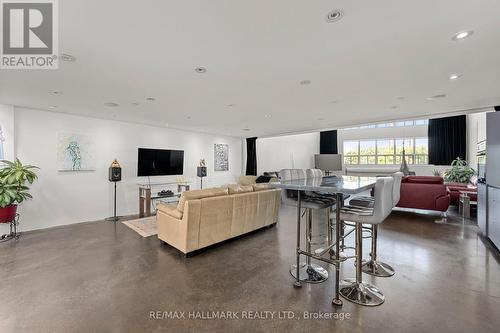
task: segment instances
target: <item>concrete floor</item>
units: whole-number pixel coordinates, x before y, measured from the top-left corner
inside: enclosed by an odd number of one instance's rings
[[[306,286],[294,290],[288,266],[294,261],[295,209],[284,207],[278,227],[263,230],[209,249],[187,260],[171,247],[161,244],[156,237],[143,238],[122,224],[103,221],[79,224],[27,233],[20,240],[0,244],[0,332],[219,332],[223,331],[258,332],[282,331],[317,332],[497,332],[500,325],[500,259],[477,235],[477,227],[462,224],[460,219],[451,216],[446,224],[435,223],[436,216],[395,211],[380,228],[379,245],[380,259],[393,265],[397,272],[393,278],[375,278],[365,274],[364,279],[377,285],[386,295],[386,303],[376,308],[363,307],[346,302],[340,310],[332,307],[333,277],[323,284]],[[241,319],[244,310],[250,316],[250,311],[293,311],[296,319],[220,320],[150,319],[150,311],[186,311],[186,316],[193,311],[234,311]],[[301,318],[304,311],[336,312],[350,318],[342,320],[325,319],[309,320]],[[352,259],[343,264],[343,277],[354,276]],[[369,249],[369,240],[365,240],[365,255]]]

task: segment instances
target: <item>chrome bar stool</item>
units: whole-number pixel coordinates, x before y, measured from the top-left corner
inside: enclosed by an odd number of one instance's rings
[[[302,193],[301,208],[305,208],[306,222],[305,226],[306,236],[306,252],[311,253],[312,249],[313,228],[312,227],[313,217],[312,219],[313,210],[329,209],[336,202],[331,198],[326,198],[314,195],[308,192],[303,194]],[[311,262],[311,257],[306,256],[306,261],[299,264],[299,280],[308,283],[320,283],[326,281],[328,274],[327,270],[321,266]],[[307,178],[305,170],[299,169],[282,169],[280,173],[281,180],[303,180]],[[298,203],[298,191],[286,190],[281,192],[283,204],[297,207]],[[293,264],[290,270],[291,275],[296,278],[297,274],[297,265]]]
[[[372,306],[380,305],[385,301],[385,297],[381,291],[374,285],[362,281],[362,245],[363,235],[362,237],[363,224],[369,224],[373,225],[382,223],[391,212],[393,203],[392,194],[394,181],[392,177],[384,177],[378,179],[375,186],[375,199],[373,208],[365,208],[357,206],[346,206],[341,209],[341,220],[355,223],[356,274],[356,278],[345,279],[340,282],[340,295],[350,301],[361,305]]]
[[[378,229],[378,225],[374,224],[371,227],[371,245],[370,260],[364,260],[362,266],[362,271],[367,274],[382,277],[389,277],[395,274],[393,267],[386,263],[377,260],[377,247]],[[392,197],[393,199],[392,208],[394,208],[398,203],[400,199],[400,191],[403,174],[404,173],[398,172],[391,175],[394,180]],[[350,205],[370,208],[373,207],[374,201],[374,197],[355,197],[350,201]]]

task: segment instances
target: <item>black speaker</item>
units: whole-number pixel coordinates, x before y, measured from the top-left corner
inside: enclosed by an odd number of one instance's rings
[[[114,182],[121,181],[121,176],[122,178],[121,171],[122,169],[119,167],[110,167],[109,170],[109,180],[110,182]]]
[[[495,111],[500,111],[500,105],[496,106],[494,108]]]
[[[207,175],[207,167],[197,167],[197,176],[200,177],[206,177]]]

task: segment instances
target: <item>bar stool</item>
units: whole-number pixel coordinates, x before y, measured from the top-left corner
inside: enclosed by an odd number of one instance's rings
[[[395,270],[389,265],[383,262],[377,260],[377,247],[378,225],[374,224],[371,227],[371,245],[370,260],[364,260],[362,266],[362,271],[367,274],[382,277],[389,277],[395,275]],[[398,204],[400,198],[400,191],[403,174],[402,172],[398,172],[391,175],[394,180],[392,197],[393,197],[392,209]],[[363,207],[372,208],[374,203],[374,197],[354,197],[349,203],[350,205]]]
[[[340,295],[350,301],[361,305],[374,306],[382,304],[385,300],[385,296],[376,286],[362,281],[362,232],[363,224],[379,224],[383,222],[391,212],[393,203],[392,194],[394,181],[392,177],[384,177],[378,179],[375,186],[375,199],[373,208],[365,208],[357,206],[346,206],[341,209],[341,220],[355,223],[356,278],[345,279],[340,282]]]
[[[362,267],[362,271],[367,274],[382,277],[389,277],[394,275],[395,271],[392,266],[385,263],[377,260],[377,245],[378,229],[378,225],[374,224],[372,226],[372,231],[371,248],[370,259],[366,261],[363,261]],[[392,197],[393,197],[393,201],[392,208],[394,208],[398,203],[400,199],[400,191],[403,174],[402,172],[398,172],[392,175],[394,181]]]
[[[328,209],[335,204],[335,200],[331,198],[327,198],[313,195],[309,192],[302,195],[301,207],[305,208],[306,220],[306,251],[311,254],[312,248],[312,218],[313,210],[317,210]],[[325,281],[328,277],[328,271],[319,265],[311,263],[311,257],[306,256],[306,262],[300,263],[299,268],[299,280],[308,283],[320,283]],[[284,169],[280,171],[280,176],[282,181],[291,180],[303,180],[307,178],[305,170],[299,169]],[[289,190],[281,192],[283,204],[291,206],[297,207],[298,203],[298,196],[297,191]],[[291,275],[296,278],[297,267],[295,263],[290,270]]]

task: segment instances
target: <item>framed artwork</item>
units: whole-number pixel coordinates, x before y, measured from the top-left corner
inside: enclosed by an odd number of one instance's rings
[[[214,170],[217,171],[228,171],[229,169],[229,145],[227,144],[214,144]]]
[[[94,171],[95,169],[94,159],[95,149],[95,144],[92,137],[87,135],[67,133],[59,133],[58,137],[57,158],[58,171]]]

